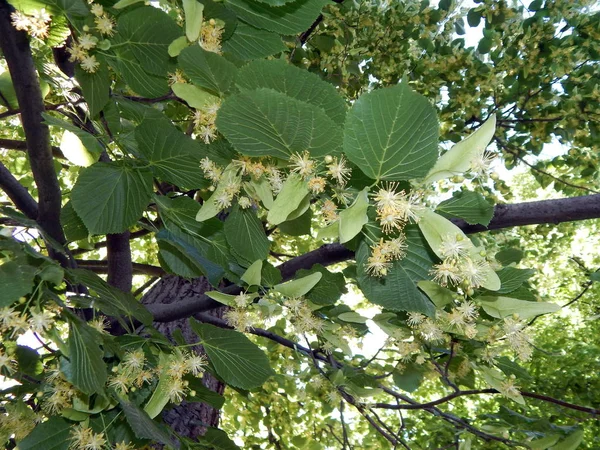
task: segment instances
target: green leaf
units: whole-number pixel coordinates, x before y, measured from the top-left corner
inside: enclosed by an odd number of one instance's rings
[[[142,0],[120,0],[112,6],[113,8],[118,9],[123,9],[128,6],[144,1]]]
[[[153,75],[164,77],[168,71],[168,48],[171,43],[182,34],[179,26],[162,10],[149,6],[144,6],[119,16],[117,27],[119,40],[118,45],[126,46],[139,62],[143,70]]]
[[[560,310],[560,306],[556,304],[547,302],[535,302],[499,296],[496,297],[486,296],[476,298],[477,303],[479,303],[486,313],[491,316],[497,318],[502,318],[510,316],[517,313],[520,319],[526,320],[542,314],[552,313]]]
[[[422,280],[417,283],[417,286],[428,296],[431,301],[435,304],[436,308],[440,309],[444,308],[447,304],[453,304],[454,300],[454,293],[450,290],[441,286],[437,283],[427,280]]]
[[[255,211],[251,208],[243,209],[236,205],[232,209],[224,224],[225,236],[235,255],[241,258],[240,264],[248,265],[257,260],[265,260],[269,254],[270,242],[266,235],[262,222],[257,216]]]
[[[460,142],[456,144],[439,158],[425,179],[425,183],[430,183],[456,175],[462,174],[470,169],[473,160],[483,155],[485,149],[492,139],[494,135],[496,124],[496,118],[494,113],[476,131]]]
[[[468,10],[467,17],[467,21],[470,27],[477,27],[482,17],[482,11],[479,9],[473,8]]]
[[[234,64],[226,60],[224,57],[213,52],[206,51],[199,46],[191,46],[184,49],[180,54],[178,58],[179,65],[181,68],[194,84],[207,89],[216,94],[224,94],[229,92],[232,86],[237,70]]]
[[[187,39],[191,42],[197,41],[200,35],[203,18],[204,5],[196,0],[182,0],[185,17],[185,26]]]
[[[247,390],[259,387],[273,374],[267,357],[262,350],[241,333],[231,330],[223,329],[207,324],[200,323],[192,318],[190,322],[192,329],[202,340],[202,345],[210,359],[218,375],[229,385]]]
[[[464,219],[470,225],[479,224],[488,226],[494,214],[494,207],[479,193],[468,191],[463,191],[456,194],[451,198],[440,203],[436,208],[436,212],[440,213],[447,217]]]
[[[399,388],[409,393],[413,392],[418,389],[422,382],[424,378],[424,371],[423,367],[415,364],[410,364],[401,371],[394,371],[392,375],[395,385]]]
[[[512,267],[505,267],[497,273],[500,279],[501,283],[501,288],[496,291],[499,294],[504,294],[512,292],[519,288],[526,281],[535,274],[535,270],[531,269],[519,269]]]
[[[0,307],[7,307],[17,301],[20,297],[30,293],[33,287],[33,282],[36,271],[34,267],[13,261],[8,261],[0,266],[0,286],[2,286],[2,295],[0,295]]]
[[[427,208],[420,212],[420,218],[418,225],[431,249],[440,259],[444,260],[444,255],[441,251],[441,246],[442,242],[447,236],[460,237],[468,246],[469,250],[475,247],[461,229],[449,220]]]
[[[244,186],[250,197],[258,197],[263,204],[263,205],[267,210],[271,208],[273,204],[273,194],[267,176],[262,176],[259,180],[252,179],[248,182],[244,183]]]
[[[320,281],[323,276],[321,272],[315,272],[310,275],[295,279],[282,284],[279,284],[273,287],[274,290],[288,297],[300,297],[308,293]]]
[[[273,156],[287,160],[293,153],[301,153],[308,150],[313,157],[334,153],[338,151],[341,143],[341,133],[339,127],[327,116],[323,110],[313,105],[299,101],[274,90],[261,88],[253,91],[247,91],[227,98],[219,110],[216,124],[218,128],[240,153],[251,156]]]
[[[284,35],[295,35],[304,32],[312,25],[319,15],[326,2],[325,0],[298,0],[289,2],[282,6],[270,6],[266,4],[251,0],[227,0],[225,3],[244,21],[257,28],[264,29]]]
[[[8,109],[18,109],[18,102],[15,90],[12,81],[11,76],[9,71],[6,71],[0,74],[0,104]]]
[[[165,425],[156,422],[151,419],[146,412],[133,403],[130,402],[120,397],[119,402],[125,415],[127,421],[134,433],[136,437],[144,439],[149,439],[169,446],[173,446],[173,440],[168,429]]]
[[[90,115],[93,119],[100,112],[109,101],[110,77],[105,61],[100,61],[100,65],[94,73],[89,73],[83,70],[79,64],[75,64],[75,77],[81,88],[85,99],[88,105]]]
[[[331,272],[321,265],[319,264],[314,264],[309,270],[303,269],[299,270],[296,275],[299,277],[304,277],[313,273],[321,273],[322,276],[319,282],[306,294],[306,298],[312,302],[319,305],[333,305],[343,294],[347,293],[346,281],[344,275],[338,272]]]
[[[68,130],[63,131],[63,132],[60,144],[60,148],[66,159],[75,165],[83,167],[88,167],[96,162],[99,157],[98,153],[94,154],[89,152],[85,147],[83,143],[77,135]]]
[[[279,225],[279,231],[284,234],[292,236],[299,236],[306,235],[310,234],[311,229],[312,215],[313,217],[312,210],[308,209],[303,214],[296,218],[292,220],[288,220],[280,224]]]
[[[512,263],[519,263],[524,255],[523,251],[517,248],[508,248],[502,250],[495,255],[495,259],[504,266],[507,266]]]
[[[414,227],[406,227],[407,245],[406,256],[400,261],[395,261],[385,277],[379,278],[368,275],[365,270],[370,251],[368,244],[364,240],[359,246],[356,254],[357,268],[357,280],[361,290],[369,301],[392,311],[410,311],[419,312],[429,315],[433,315],[435,309],[433,304],[417,287],[416,283],[430,278],[429,273],[433,263],[432,255],[428,252],[425,241]]]
[[[506,376],[496,368],[490,367],[480,366],[479,370],[482,376],[488,385],[497,390],[501,392],[503,391],[503,382],[506,380]],[[520,393],[516,393],[508,396],[507,397],[516,402],[522,405],[525,405],[525,401]]]
[[[167,254],[176,259],[191,271],[188,274],[179,272],[175,272],[182,276],[188,276],[197,277],[199,273],[207,277],[212,284],[218,284],[224,273],[224,269],[222,265],[213,261],[214,253],[210,259],[207,250],[210,244],[201,245],[193,236],[188,235],[174,227],[170,227],[170,230],[163,229],[155,235],[162,255]],[[173,269],[173,265],[169,264],[169,268]]]
[[[68,450],[72,442],[70,436],[72,424],[63,419],[56,416],[52,416],[46,421],[40,424],[36,425],[32,432],[23,439],[18,442],[18,448],[21,450]]]
[[[205,434],[201,437],[199,441],[202,445],[212,449],[219,450],[239,450],[240,448],[229,438],[225,432],[219,429],[211,427],[207,427]]]
[[[250,265],[246,271],[241,277],[241,280],[248,284],[250,286],[261,286],[261,277],[263,262],[261,258]]]
[[[267,221],[273,225],[277,225],[287,220],[290,215],[299,207],[302,202],[309,194],[307,184],[298,174],[290,174],[284,183],[282,188],[274,202],[267,216]]]
[[[121,74],[128,86],[136,93],[144,97],[150,98],[163,96],[169,92],[169,86],[165,75],[159,76],[153,75],[147,72],[135,57],[131,49],[124,47],[119,47],[115,49],[116,57],[107,59],[115,71]]]
[[[435,110],[426,98],[414,92],[405,80],[399,85],[378,90],[362,95],[354,104],[347,116],[344,131],[344,154],[369,177],[376,180],[406,180],[425,176],[437,159],[438,131],[438,123]]]
[[[359,234],[363,227],[368,221],[367,210],[369,206],[368,192],[369,188],[368,187],[359,192],[355,201],[350,207],[343,210],[339,213],[339,218],[338,222],[339,228],[339,238],[341,244],[349,241]]]
[[[557,434],[551,434],[546,436],[539,439],[534,440],[528,443],[532,450],[545,450],[549,448],[558,442],[561,436]]]
[[[180,36],[180,37],[176,39],[169,45],[168,49],[168,53],[170,57],[176,57],[180,54],[182,50],[188,46],[189,46],[189,43],[186,36]],[[177,84],[181,84],[179,83],[174,83]]]
[[[555,446],[551,447],[550,450],[575,450],[582,443],[584,438],[584,434],[583,430],[579,429],[572,433],[566,438],[560,442]]]
[[[91,234],[103,234],[123,232],[136,223],[141,216],[149,201],[152,191],[152,173],[146,169],[134,169],[118,162],[105,163],[99,162],[88,168],[82,170],[72,191],[71,200],[73,207]]]
[[[19,371],[31,376],[36,377],[43,372],[44,368],[40,360],[40,354],[35,350],[31,348],[26,346],[18,345],[15,351],[15,355],[17,360]]]
[[[223,193],[224,193],[228,186],[232,184],[238,184],[241,180],[241,175],[239,175],[239,169],[230,163],[223,172],[219,184],[210,198],[204,202],[196,216],[196,220],[200,222],[207,220],[217,215],[221,209],[215,201]]]
[[[159,356],[159,363],[162,368],[159,373],[159,380],[150,398],[143,408],[144,412],[147,413],[149,418],[152,419],[159,415],[170,400],[169,393],[169,386],[172,382],[172,377],[167,373],[171,363],[170,359],[170,355],[160,351]]]
[[[103,353],[98,344],[99,340],[97,334],[87,325],[78,321],[69,321],[69,347],[71,367],[71,372],[69,380],[81,391],[87,394],[90,394],[103,392],[107,377],[107,370],[106,365],[103,360]]]
[[[258,60],[250,63],[240,69],[236,83],[241,90],[253,90],[261,88],[270,88],[303,102],[309,103],[319,107],[338,125],[343,125],[347,110],[346,103],[334,86],[323,80],[317,75],[280,60]]]
[[[44,118],[44,122],[51,126],[54,126],[62,129],[67,130],[75,134],[81,140],[84,145],[90,152],[99,154],[103,151],[103,147],[96,138],[92,134],[88,133],[73,125],[65,121],[55,118],[47,113],[42,113],[42,117]]]
[[[171,86],[171,88],[176,96],[186,101],[191,108],[201,109],[205,108],[218,102],[219,98],[191,84],[183,83],[176,83]]]
[[[260,30],[244,23],[239,23],[234,33],[231,38],[224,42],[223,47],[223,52],[232,56],[237,59],[244,61],[267,57],[287,50],[281,39],[280,35],[264,30]]]
[[[236,307],[235,298],[236,296],[234,295],[222,293],[218,291],[210,291],[203,293],[208,297],[224,305],[232,307]]]
[[[364,324],[366,323],[368,319],[353,311],[339,314],[337,317],[341,320],[346,322]]]
[[[90,271],[82,269],[69,269],[68,273],[72,280],[86,286],[92,291],[92,296],[95,292],[95,306],[107,315],[112,316],[126,315],[134,318],[146,325],[152,324],[152,315],[142,304],[138,302],[132,294],[124,292],[110,285],[96,274]]]
[[[183,189],[191,189],[204,187],[206,182],[199,169],[199,162],[202,155],[202,145],[186,135],[165,119],[159,122],[155,120],[142,122],[135,130],[135,137],[138,144],[138,149],[150,164],[150,168],[157,178],[174,184]]]

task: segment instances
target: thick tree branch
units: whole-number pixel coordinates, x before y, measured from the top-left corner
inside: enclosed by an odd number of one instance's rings
[[[132,287],[133,264],[132,264],[130,243],[129,239],[130,233],[128,231],[118,234],[107,234],[107,251],[108,273],[107,282],[111,285],[125,292],[130,292]]]
[[[4,148],[10,150],[27,151],[27,142],[23,141],[8,139],[4,139],[0,138],[0,148]],[[52,146],[52,152],[53,156],[60,159],[67,159],[62,152],[59,147]]]
[[[38,206],[35,200],[30,195],[25,187],[19,183],[19,182],[0,161],[0,187],[8,196],[19,210],[32,220],[36,220],[38,213]]]
[[[83,248],[78,248],[71,251],[72,255],[79,255],[98,249],[102,248],[107,247],[108,244],[106,240],[104,241],[98,242],[94,244],[93,249]],[[129,233],[129,240],[135,239],[139,237],[145,236],[153,232],[145,228],[140,230]]]
[[[595,218],[600,218],[600,194],[587,196],[496,206],[493,218],[487,228],[481,225],[469,225],[465,221],[456,219],[452,221],[468,234],[517,226],[537,224],[556,224],[569,221],[574,221]],[[324,245],[317,249],[294,258],[278,266],[280,270],[284,281],[292,279],[297,271],[301,269],[310,269],[314,264],[318,263],[326,266],[354,258],[354,253],[339,243]],[[154,321],[163,322],[188,317],[196,313],[210,310],[221,305],[203,294],[202,296],[170,305],[150,305],[149,309],[154,316]],[[236,286],[232,286],[223,292],[235,295],[242,290]]]
[[[78,267],[98,273],[107,274],[109,270],[109,262],[105,260],[76,260]],[[132,263],[132,272],[135,274],[142,274],[160,277],[166,275],[166,272],[160,267],[139,263]]]
[[[5,0],[0,0],[0,45],[8,67],[16,94],[21,114],[21,119],[26,138],[28,155],[34,178],[39,192],[37,221],[49,236],[62,244],[66,242],[60,222],[61,198],[61,193],[54,166],[48,126],[43,123],[42,114],[45,110],[39,83],[30,48],[27,34],[22,31],[18,31],[12,26],[10,15],[15,9]]]

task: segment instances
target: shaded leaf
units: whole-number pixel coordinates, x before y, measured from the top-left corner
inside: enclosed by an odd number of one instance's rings
[[[244,389],[251,389],[261,386],[273,373],[268,360],[264,352],[241,333],[231,330],[218,328],[212,325],[201,323],[192,318],[190,322],[192,329],[202,340],[202,345],[210,359],[218,375],[229,385]]]
[[[376,180],[406,180],[424,176],[434,164],[438,154],[438,123],[435,110],[426,98],[411,90],[406,81],[399,85],[378,90],[362,95],[354,104],[347,116],[344,131],[344,154],[369,177]]]
[[[100,162],[82,170],[72,191],[71,200],[73,207],[91,234],[103,234],[123,232],[136,223],[141,216],[149,201],[152,191],[152,173],[146,169],[135,169],[119,162],[104,163]]]
[[[495,297],[483,296],[476,299],[477,303],[481,305],[485,312],[491,316],[497,318],[502,318],[511,316],[518,313],[519,318],[525,320],[543,314],[551,313],[560,310],[560,306],[556,304],[547,302],[535,302],[499,296]]]
[[[56,416],[52,416],[46,421],[40,424],[36,425],[32,432],[23,439],[19,441],[18,446],[20,450],[66,450],[70,447],[71,443],[70,435],[72,424],[63,419]]]
[[[225,222],[224,227],[225,235],[228,243],[237,256],[240,256],[244,265],[248,265],[257,260],[262,260],[267,258],[270,246],[270,242],[266,235],[263,225],[253,209],[242,209],[236,205],[232,210]]]
[[[103,360],[103,353],[98,344],[99,340],[97,334],[87,325],[78,321],[69,321],[69,348],[71,373],[69,379],[79,390],[87,394],[99,393],[103,391],[107,378],[107,370],[106,365]]]
[[[34,267],[13,261],[8,261],[0,266],[0,286],[2,286],[2,293],[0,296],[0,307],[7,307],[19,300],[20,297],[30,293],[33,287],[33,282],[36,271]]]
[[[442,202],[437,207],[435,211],[445,216],[452,218],[459,218],[464,220],[471,225],[480,224],[488,226],[494,214],[494,207],[479,193],[468,191],[463,191],[456,194],[451,198]]]
[[[223,47],[223,52],[243,61],[267,57],[287,50],[281,39],[280,35],[264,30],[260,30],[244,23],[239,23],[231,38],[224,42]]]
[[[227,98],[219,110],[217,120],[217,127],[239,152],[251,156],[273,156],[287,160],[292,154],[309,151],[313,157],[322,156],[339,151],[341,143],[341,130],[319,107],[300,101],[274,90],[261,88],[251,91],[246,91]]]
[[[237,72],[235,65],[228,61],[222,56],[213,52],[206,51],[199,46],[191,46],[186,48],[179,54],[178,61],[181,68],[194,84],[207,89],[216,94],[225,94],[230,90]]]
[[[159,442],[166,445],[173,445],[173,440],[167,427],[152,420],[146,412],[133,403],[132,403],[122,398],[119,401],[125,415],[126,419],[134,433],[136,437]]]
[[[336,123],[340,125],[344,123],[347,110],[346,102],[339,94],[333,85],[323,80],[317,75],[280,60],[260,60],[252,62],[241,68],[236,83],[241,90],[252,90],[262,88],[270,88],[301,101],[309,103],[322,108],[329,117]]]

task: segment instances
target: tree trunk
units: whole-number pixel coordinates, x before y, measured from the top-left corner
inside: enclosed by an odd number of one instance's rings
[[[181,435],[195,440],[204,434],[207,426],[217,427],[219,420],[219,411],[207,404],[198,402],[188,403],[184,401],[178,406],[170,410],[163,412],[163,419],[174,431]],[[201,295],[206,291],[214,289],[204,277],[189,280],[176,276],[165,276],[148,291],[142,299],[142,304],[170,304]],[[188,325],[187,319],[163,323],[154,323],[155,327],[162,333],[171,339],[172,334],[175,329],[180,328],[187,343],[197,342],[198,338]],[[225,386],[210,374],[206,372],[203,376],[203,384],[213,391],[222,394]],[[211,310],[208,314],[221,318],[226,307]],[[204,353],[202,346],[196,346],[191,349],[200,354]]]

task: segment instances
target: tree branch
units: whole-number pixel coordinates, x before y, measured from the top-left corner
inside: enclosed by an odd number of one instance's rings
[[[8,139],[4,139],[0,138],[0,148],[4,148],[10,150],[27,151],[27,142],[23,141]],[[53,156],[60,159],[67,159],[62,152],[59,147],[52,146],[52,152]]]
[[[127,231],[119,234],[107,234],[107,251],[108,273],[107,282],[111,285],[125,292],[130,292],[132,287],[133,264],[132,263],[130,242],[129,237],[131,232]]]
[[[8,196],[19,210],[32,220],[36,220],[38,213],[38,207],[37,202],[33,199],[24,186],[19,183],[19,182],[0,161],[0,187]]]
[[[10,15],[15,9],[5,0],[0,0],[0,47],[4,55],[12,80],[21,113],[21,119],[26,138],[29,159],[35,181],[39,192],[37,221],[49,236],[61,244],[66,242],[60,222],[61,200],[61,193],[54,166],[48,126],[42,122],[42,114],[45,110],[40,87],[30,48],[27,34],[22,31],[18,31],[12,26]]]
[[[107,274],[109,271],[109,262],[105,260],[78,260],[76,262],[78,267],[98,273]],[[160,277],[166,275],[166,272],[160,267],[139,263],[132,263],[132,272],[136,274],[142,274]]]

